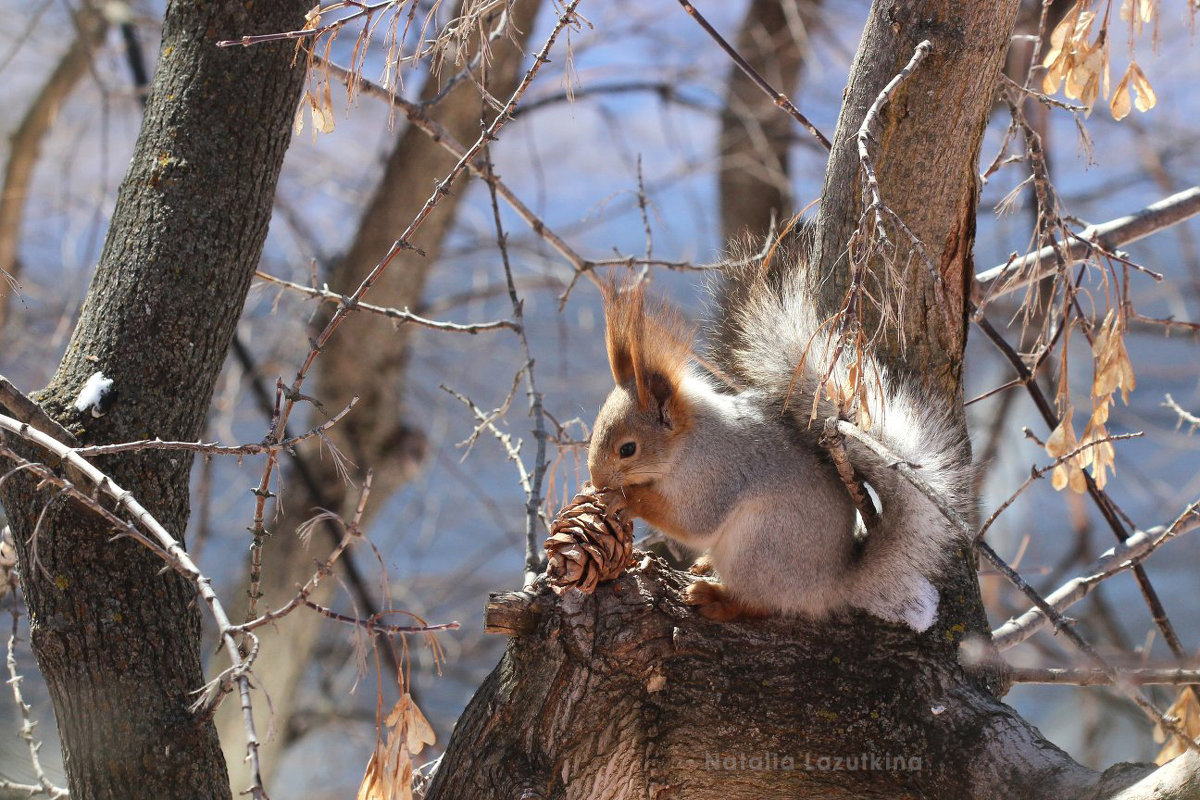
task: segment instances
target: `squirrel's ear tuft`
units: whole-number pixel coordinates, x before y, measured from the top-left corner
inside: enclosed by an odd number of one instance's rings
[[[612,281],[606,281],[602,286],[606,325],[606,342],[610,366],[615,380],[618,385],[636,381],[635,355],[641,324],[643,302],[643,294],[640,284],[634,287],[622,287]]]
[[[610,364],[617,384],[634,383],[640,408],[647,412],[655,403],[664,416],[669,412],[668,405],[676,406],[680,401],[678,391],[691,357],[692,332],[675,310],[661,303],[647,304],[642,283],[622,286],[610,281],[603,286],[607,330],[606,339]]]

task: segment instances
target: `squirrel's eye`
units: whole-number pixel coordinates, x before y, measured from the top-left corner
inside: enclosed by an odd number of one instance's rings
[[[621,445],[618,452],[620,458],[627,458],[631,457],[635,454],[637,447],[636,443],[631,441],[632,442],[627,442]]]

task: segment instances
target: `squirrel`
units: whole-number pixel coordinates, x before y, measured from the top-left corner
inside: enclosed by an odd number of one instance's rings
[[[854,607],[922,633],[935,622],[939,597],[933,584],[953,552],[967,544],[933,504],[891,466],[858,442],[845,439],[846,454],[855,472],[879,497],[881,512],[869,531],[810,420],[846,415],[830,397],[858,376],[861,410],[872,421],[869,433],[898,457],[920,468],[920,475],[957,510],[970,517],[972,469],[965,435],[946,410],[924,401],[919,392],[892,379],[868,352],[839,346],[834,324],[822,324],[806,282],[804,234],[793,234],[757,257],[746,253],[726,260],[715,296],[717,306],[710,371],[699,369],[692,354],[692,332],[669,306],[647,300],[640,285],[621,288],[612,282],[605,287],[606,346],[615,384],[595,420],[587,456],[591,480],[597,487],[623,493],[628,510],[689,548],[705,551],[721,583],[699,580],[688,587],[684,600],[715,620],[759,618],[778,614],[823,620]]]

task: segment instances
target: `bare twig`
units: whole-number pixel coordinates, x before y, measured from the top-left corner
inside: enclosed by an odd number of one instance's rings
[[[1097,252],[1107,253],[1190,218],[1200,213],[1200,187],[1193,187],[1177,193],[1130,214],[1096,225],[1089,226],[1065,242],[1055,242],[1023,257],[1013,257],[1006,263],[977,274],[973,290],[973,299],[977,304],[984,300],[991,300],[1024,287],[1054,273],[1058,269],[1060,256],[1068,266],[1082,262]]]
[[[1143,432],[1134,432],[1126,434],[1117,434],[1089,440],[1058,457],[1051,463],[1042,467],[1031,468],[1030,474],[1020,486],[1006,500],[999,504],[980,527],[974,537],[978,539],[984,536],[1001,513],[1011,506],[1022,493],[1037,480],[1043,477],[1060,465],[1065,464],[1080,455],[1101,444],[1141,437]]]
[[[219,47],[227,47],[238,46],[247,47],[263,43],[286,40],[314,39],[328,33],[334,32],[349,23],[361,18],[366,17],[366,24],[369,28],[373,14],[397,4],[396,0],[385,0],[372,4],[362,3],[355,0],[348,0],[344,2],[338,2],[321,9],[322,14],[342,8],[355,8],[354,12],[324,25],[317,25],[289,31],[255,35],[246,35],[234,40],[220,40],[215,44]]]
[[[544,64],[549,62],[548,54],[562,31],[569,26],[579,24],[574,12],[581,0],[570,0],[562,8],[554,27],[510,97],[490,124],[486,126],[473,145],[464,151],[458,161],[437,185],[420,210],[383,257],[370,271],[353,293],[340,299],[336,309],[319,334],[312,340],[310,349],[289,386],[280,385],[276,401],[277,412],[272,421],[266,441],[275,443],[281,439],[303,385],[315,361],[327,343],[344,321],[357,307],[401,251],[414,249],[411,238],[446,194],[453,183],[481,153],[486,145],[497,138],[498,132],[511,117],[510,113],[523,96]],[[269,451],[259,484],[254,491],[256,499],[252,531],[250,595],[247,620],[257,616],[258,585],[261,578],[261,548],[266,535],[264,523],[266,502],[275,495],[270,489],[278,459],[276,451]]]
[[[533,434],[536,445],[533,468],[527,484],[526,516],[525,569],[524,586],[531,586],[542,570],[542,542],[545,537],[545,522],[542,510],[542,488],[548,465],[546,458],[546,446],[547,436],[542,395],[537,389],[534,371],[535,363],[524,326],[523,301],[517,293],[507,247],[507,239],[502,222],[494,183],[488,183],[497,241],[514,316],[518,324],[516,331],[525,361],[522,371],[525,377],[530,415],[533,419]],[[488,174],[492,174],[492,165],[489,157],[486,169]],[[650,258],[650,246],[648,238],[646,258]],[[648,218],[646,224],[649,238]]]
[[[778,107],[787,112],[815,138],[826,151],[831,150],[831,142],[799,111],[785,94],[777,90],[758,73],[734,47],[727,42],[695,7],[689,0],[678,0],[682,7],[721,48],[753,83],[770,97]]]
[[[502,412],[500,409],[491,413],[483,411],[469,398],[442,384],[442,389],[468,407],[476,418],[478,425],[468,442],[473,441],[482,429],[489,431],[504,448],[509,460],[513,462],[518,472],[519,483],[529,502],[540,494],[540,488],[535,494],[533,478],[520,456],[521,440],[514,440],[512,436],[496,426],[495,421]],[[526,585],[541,572],[541,551],[540,540],[536,541],[531,555],[531,537],[529,530],[531,525],[536,532],[536,524],[530,521],[527,516],[526,547]],[[532,512],[538,515],[544,526],[545,520],[541,518],[542,511],[540,497]],[[512,398],[512,391],[501,408],[506,409]],[[518,372],[515,380],[519,381],[522,373]],[[530,506],[527,502],[527,515],[530,511]]]
[[[429,633],[450,630],[457,630],[461,625],[456,621],[432,624],[419,623],[414,625],[396,625],[379,622],[378,618],[387,613],[399,613],[397,612],[379,612],[371,618],[363,619],[342,614],[305,598],[302,603],[307,607],[334,621],[363,628],[371,633],[387,636],[402,635],[417,633]]]
[[[842,481],[852,501],[859,512],[868,532],[875,531],[880,521],[879,514],[861,476],[857,474],[849,459],[845,446],[845,439],[831,419],[826,421],[819,443],[829,454]]]
[[[1014,349],[995,329],[975,304],[968,302],[968,311],[977,326],[1001,353],[1017,373],[1048,429],[1055,430],[1060,423],[1059,418],[1034,378],[1032,370]],[[1153,618],[1174,656],[1183,659],[1187,654],[1169,618],[1156,591],[1143,567],[1139,564],[1134,567],[1134,575]],[[1114,503],[1098,486],[1090,474],[1083,472],[1085,486],[1095,505],[1118,541],[1127,541],[1129,535]]]
[[[390,308],[359,302],[357,309],[386,317],[403,324],[409,323],[444,332],[475,334],[485,331],[502,329],[517,330],[517,324],[509,320],[500,320],[482,323],[453,323],[427,319],[411,312],[407,309]],[[268,282],[322,301],[336,304],[344,301],[346,296],[325,288],[312,287],[286,280],[257,270],[256,277]]]
[[[361,520],[370,494],[374,473],[367,471],[355,513],[349,524],[345,524],[337,515],[326,511],[305,524],[308,529],[325,521],[341,525],[343,534],[339,542],[304,585],[299,587],[296,595],[279,609],[267,612],[256,618],[231,628],[231,633],[241,635],[283,618],[299,607],[306,606],[336,621],[351,623],[383,635],[418,633],[457,629],[460,625],[456,622],[428,625],[423,623],[409,626],[386,625],[376,622],[378,618],[387,612],[375,612],[365,620],[341,614],[311,601],[310,597],[322,580],[332,574],[335,564],[355,541],[362,539]]]
[[[895,212],[890,209],[883,200],[868,145],[873,137],[872,128],[883,108],[902,84],[931,52],[933,46],[928,39],[918,44],[911,59],[881,90],[864,116],[856,135],[856,141],[864,180],[864,193],[868,198],[864,203],[863,216],[874,215],[874,232],[884,244],[889,244],[883,217],[889,218],[906,237],[932,276],[943,308],[948,317],[951,313],[941,273],[934,265],[921,241]]]
[[[302,386],[321,351],[347,317],[359,304],[400,252],[414,248],[410,240],[448,191],[451,185],[463,171],[468,170],[487,144],[496,139],[498,132],[511,117],[510,113],[523,96],[544,64],[549,62],[548,54],[560,35],[568,26],[578,24],[575,11],[581,0],[570,0],[562,8],[555,25],[528,69],[501,110],[483,131],[474,144],[463,152],[458,161],[438,184],[421,209],[384,256],[371,270],[352,294],[343,298],[323,329],[312,341],[312,345],[289,387],[283,391],[278,413],[272,423],[269,441],[278,441],[289,419]],[[273,496],[270,487],[277,459],[269,453],[262,477],[256,491],[256,529],[262,519],[266,500]],[[260,543],[260,532],[255,530],[255,541]]]
[[[44,795],[52,799],[68,797],[68,793],[66,789],[55,786],[48,778],[41,764],[39,753],[42,743],[33,736],[38,722],[32,718],[31,708],[24,700],[20,687],[23,677],[18,673],[15,652],[17,634],[18,617],[14,610],[13,619],[13,630],[9,637],[6,661],[9,674],[8,682],[12,689],[14,701],[20,713],[22,722],[18,736],[26,742],[29,752],[29,756],[38,785],[30,788],[29,796]]]
[[[1029,667],[1025,668],[1011,667],[1006,672],[1006,677],[1014,683],[1058,684],[1079,685],[1111,685],[1114,680],[1102,670],[1078,668]],[[1120,682],[1135,685],[1160,684],[1173,685],[1200,684],[1200,668],[1160,667],[1145,667],[1131,670],[1122,670],[1118,673]]]
[[[1200,418],[1178,405],[1169,393],[1165,395],[1165,400],[1161,405],[1170,409],[1175,412],[1178,418],[1176,425],[1176,431],[1186,425],[1188,428],[1188,435],[1193,434],[1200,426]]]
[[[345,408],[322,424],[301,435],[290,437],[274,444],[263,443],[223,446],[218,443],[167,441],[157,439],[73,448],[77,454],[87,457],[139,450],[171,450],[197,452],[207,455],[246,456],[259,455],[280,450],[287,450],[299,443],[314,437],[320,437],[345,416],[355,406],[359,398],[354,395]]]
[[[1200,526],[1200,519],[1195,512],[1197,505],[1193,504],[1169,526],[1161,526],[1145,531],[1139,531],[1106,552],[1078,576],[1065,583],[1046,597],[1046,602],[1058,612],[1062,612],[1085,597],[1102,581],[1122,571],[1133,568],[1168,540]],[[1008,649],[1024,641],[1046,625],[1050,621],[1040,609],[1032,608],[1016,619],[1011,619],[992,632],[992,642],[998,650]]]

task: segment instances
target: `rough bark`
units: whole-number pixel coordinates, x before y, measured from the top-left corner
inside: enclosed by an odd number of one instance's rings
[[[887,83],[905,66],[922,40],[931,40],[932,52],[886,104],[873,131],[871,150],[884,202],[901,218],[921,242],[945,284],[946,298],[942,300],[927,266],[915,259],[901,276],[907,290],[898,329],[885,331],[880,346],[890,368],[928,388],[935,397],[960,397],[966,329],[964,303],[973,267],[979,152],[999,70],[1003,64],[1019,0],[960,3],[953,0],[880,1],[873,4],[847,86],[828,165],[819,216],[813,280],[814,292],[829,311],[837,309],[850,284],[845,248],[863,209],[859,156],[855,136],[868,109]],[[873,277],[889,286],[880,258],[871,263]],[[905,245],[905,236],[891,227],[892,241]],[[869,330],[878,320],[869,316],[864,321]],[[895,283],[885,295],[895,297]],[[900,262],[908,255],[902,246]]]
[[[721,161],[718,190],[724,239],[746,234],[761,239],[768,231],[773,218],[780,222],[793,206],[789,183],[789,152],[793,139],[793,121],[735,65],[731,63],[718,145]],[[794,94],[808,51],[807,35],[819,7],[819,0],[753,0],[748,6],[736,46],[748,63],[777,89],[790,97]],[[791,23],[784,3],[792,3],[800,31]]]
[[[410,329],[365,313],[348,319],[316,364],[317,395],[328,409],[340,409],[356,394],[360,398],[352,414],[328,433],[331,440],[353,463],[350,474],[358,485],[369,468],[374,474],[368,517],[409,480],[423,457],[423,436],[408,425],[402,404]],[[399,135],[349,249],[332,270],[326,282],[342,292],[355,288],[390,248],[398,234],[419,211],[430,187],[450,171],[456,160],[419,128],[409,125]],[[357,500],[329,459],[306,461],[312,484],[321,490],[316,497],[293,471],[284,479],[290,490],[283,495],[284,513],[265,550],[263,590],[269,607],[283,605],[312,571],[316,553],[302,545],[294,530],[318,508],[339,509]],[[263,644],[256,671],[272,702],[277,724],[284,729],[323,618],[301,612],[262,632]],[[466,189],[462,186],[442,200],[412,242],[425,253],[401,252],[370,293],[371,303],[398,308],[416,308]],[[522,75],[524,45],[533,28],[542,0],[518,0],[511,7],[512,37],[501,37],[491,44],[492,56],[480,78],[494,97],[507,98]],[[482,119],[489,121],[495,113],[490,107],[485,111],[476,84],[462,79],[429,112],[457,141],[472,142],[478,137]],[[238,758],[240,720],[235,707],[221,710],[219,725],[236,786],[246,768]],[[424,102],[436,97],[455,67],[449,58],[443,76],[429,80],[420,95]],[[263,745],[264,767],[269,770],[288,737],[282,735]],[[496,24],[492,16],[483,25],[489,32]],[[327,315],[317,317],[317,330],[324,326]]]
[[[287,145],[303,72],[292,67],[292,45],[219,50],[214,42],[246,33],[297,28],[310,4],[302,0],[268,3],[174,1],[167,6],[160,57],[145,117],[128,173],[122,183],[101,258],[66,353],[49,385],[34,398],[85,445],[152,438],[196,441],[265,239],[276,181]],[[229,784],[214,725],[188,710],[202,684],[199,615],[194,588],[145,548],[128,540],[114,541],[94,518],[16,475],[4,484],[3,500],[17,543],[35,653],[49,688],[61,735],[71,794],[75,798],[230,797]],[[189,511],[188,481],[192,458],[184,453],[143,452],[97,462],[181,539]],[[115,381],[106,415],[96,418],[73,407],[76,393],[95,370]]]
[[[109,27],[101,12],[86,2],[74,15],[76,36],[41,88],[12,135],[0,196],[0,269],[6,270],[14,281],[20,275],[22,266],[18,256],[18,246],[25,205],[42,144],[60,108],[89,69],[96,50],[103,42]],[[0,330],[4,327],[14,290],[7,280],[0,276]]]
[[[856,616],[818,626],[784,620],[713,624],[682,604],[679,593],[694,578],[648,559],[590,597],[573,591],[559,600],[543,586],[536,594],[513,593],[493,596],[487,615],[488,629],[513,636],[501,663],[486,680],[460,719],[425,800],[662,798],[764,800],[784,797],[833,798],[1080,799],[1106,796],[1139,783],[1154,767],[1122,764],[1100,775],[1075,763],[956,664],[957,638],[940,627],[923,635]],[[1128,800],[1154,796],[1129,787]]]

